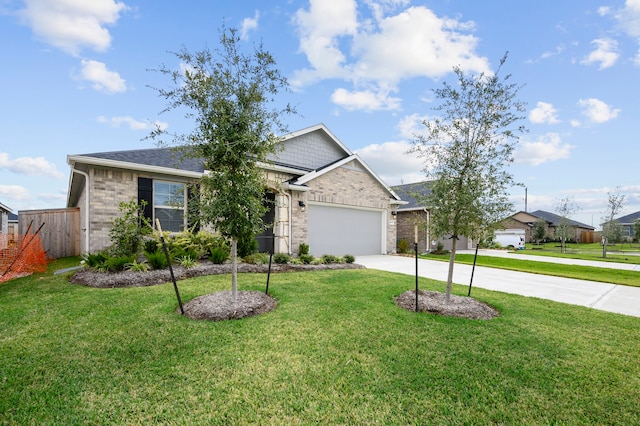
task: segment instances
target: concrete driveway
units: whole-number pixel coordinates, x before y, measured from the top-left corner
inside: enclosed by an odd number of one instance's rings
[[[559,302],[589,307],[605,311],[640,317],[640,287],[633,287],[587,281],[482,267],[475,267],[473,287],[551,300]],[[411,275],[415,275],[415,258],[389,255],[356,256],[356,262],[368,268]],[[418,272],[419,276],[443,281],[447,281],[448,263],[438,261],[418,259]],[[455,264],[453,283],[469,286],[472,269],[471,265]],[[610,268],[619,264],[605,264]]]

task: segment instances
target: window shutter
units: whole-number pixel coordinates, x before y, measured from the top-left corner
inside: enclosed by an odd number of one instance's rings
[[[147,203],[144,208],[144,216],[150,220],[153,220],[153,180],[149,178],[138,177],[138,201],[139,205],[143,200]]]

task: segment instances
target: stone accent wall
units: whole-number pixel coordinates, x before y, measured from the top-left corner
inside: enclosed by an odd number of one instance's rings
[[[387,234],[386,239],[387,253],[395,253],[396,243],[396,227],[390,224],[395,223],[395,219],[391,214],[392,207],[390,201],[390,194],[371,175],[354,161],[352,161],[307,183],[311,191],[298,193],[294,193],[292,202],[294,210],[292,244],[296,251],[300,243],[307,243],[307,215],[298,204],[298,201],[324,203],[354,207],[377,209],[386,211]]]
[[[119,215],[118,204],[121,202],[127,202],[133,199],[137,200],[137,174],[133,172],[113,169],[92,168],[89,172],[90,176],[90,223],[91,235],[89,252],[97,252],[109,246],[110,245],[109,232],[111,225],[111,220]]]

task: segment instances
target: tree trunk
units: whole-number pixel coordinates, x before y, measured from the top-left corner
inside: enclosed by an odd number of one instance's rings
[[[237,239],[233,238],[232,237],[231,244],[232,268],[232,302],[235,304],[237,301]]]
[[[447,281],[445,297],[445,304],[449,305],[450,301],[450,297],[452,285],[453,274],[455,262],[455,258],[457,242],[458,238],[454,236],[452,239],[452,247],[450,253],[449,267]]]

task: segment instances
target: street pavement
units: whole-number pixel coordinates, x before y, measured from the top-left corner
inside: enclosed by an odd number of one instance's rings
[[[473,281],[473,287],[550,300],[633,316],[640,317],[640,287],[633,287],[535,274],[476,266]],[[356,257],[356,262],[368,268],[411,275],[415,275],[416,262],[414,257],[390,255],[368,255]],[[448,263],[434,260],[418,259],[418,276],[446,281],[448,272]],[[549,258],[538,257],[530,260],[587,265],[611,268],[629,269],[626,264],[585,261],[574,263],[575,259]],[[469,286],[472,269],[472,265],[456,264],[454,270],[453,283]],[[522,259],[521,254],[514,254],[517,258]],[[483,251],[482,255],[492,255]],[[468,254],[474,251],[461,251]],[[640,270],[637,278],[640,282]],[[504,255],[495,252],[494,255]]]

